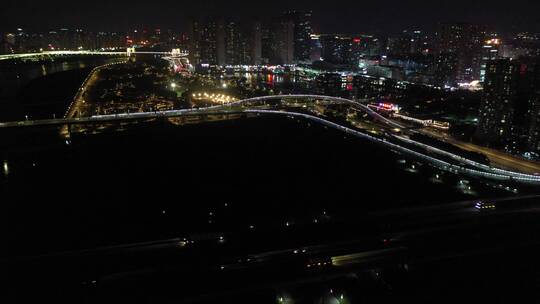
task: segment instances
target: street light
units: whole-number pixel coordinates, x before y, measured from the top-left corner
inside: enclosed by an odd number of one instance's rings
[[[9,165],[7,160],[5,160],[3,164],[3,168],[4,174],[5,176],[9,175]]]

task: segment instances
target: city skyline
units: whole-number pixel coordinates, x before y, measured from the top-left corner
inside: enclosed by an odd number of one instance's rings
[[[469,297],[473,293],[511,303],[498,294],[536,294],[539,276],[540,222],[540,1],[518,0],[512,2],[399,0],[326,2],[313,0],[257,2],[203,0],[195,1],[52,1],[4,0],[0,14],[0,190],[6,219],[5,248],[0,254],[5,299],[11,303],[175,303],[212,304],[224,303],[327,304],[375,303],[406,300],[436,302],[447,294]]]

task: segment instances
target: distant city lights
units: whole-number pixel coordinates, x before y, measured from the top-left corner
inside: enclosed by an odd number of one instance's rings
[[[233,97],[223,94],[211,93],[211,94],[207,92],[204,92],[200,93],[193,93],[191,97],[195,100],[208,101],[219,104],[226,104],[237,101],[237,99]]]

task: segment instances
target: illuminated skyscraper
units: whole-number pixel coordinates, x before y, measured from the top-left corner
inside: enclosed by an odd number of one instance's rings
[[[251,39],[252,39],[251,43],[252,49],[251,60],[252,58],[252,64],[256,65],[260,65],[262,62],[262,25],[260,22],[256,22],[253,27],[253,31],[251,35]]]
[[[225,27],[225,40],[224,38],[225,46],[225,64],[232,65],[237,65],[243,63],[244,60],[243,51],[244,38],[241,32],[240,27],[238,23],[234,21],[227,21]]]
[[[388,38],[387,43],[386,51],[387,55],[397,56],[402,57],[413,55],[425,55],[429,54],[431,47],[431,40],[429,35],[418,29],[412,30],[405,30],[397,35]]]
[[[278,62],[276,63],[283,64],[293,64],[295,56],[294,25],[293,21],[283,20],[277,24],[277,46]]]
[[[469,82],[480,79],[480,73],[482,57],[482,47],[486,39],[486,34],[483,26],[459,23],[460,24],[444,24],[439,27],[436,36],[437,66],[437,75],[440,83],[454,85],[461,82]]]
[[[516,63],[506,60],[498,60],[489,63],[486,71],[484,89],[479,115],[479,124],[477,132],[477,137],[482,141],[486,143],[497,144],[503,144],[506,140],[511,132],[515,110],[516,100],[518,89],[518,83],[520,72],[520,66]]]
[[[326,35],[322,35],[319,37],[322,47],[322,57],[324,61],[334,64],[349,64],[350,62],[351,55],[353,43],[353,38],[345,35],[333,34]]]
[[[505,149],[510,152],[521,153],[529,149],[538,150],[540,138],[540,73],[538,64],[527,60],[520,60],[501,59],[490,61],[487,65],[485,77],[484,90],[479,115],[479,124],[476,136],[481,142]]]
[[[206,17],[192,22],[191,29],[191,46],[190,53],[191,59],[194,64],[202,64],[221,65],[225,64],[225,28],[224,21],[220,18]]]
[[[305,62],[310,61],[311,49],[312,19],[312,12],[308,11],[307,12],[295,11],[289,11],[284,14],[285,20],[293,23],[294,29],[294,60],[297,62]]]
[[[499,39],[488,39],[483,46],[482,53],[482,58],[480,72],[480,81],[484,83],[487,66],[490,61],[500,58],[500,49],[501,43]]]

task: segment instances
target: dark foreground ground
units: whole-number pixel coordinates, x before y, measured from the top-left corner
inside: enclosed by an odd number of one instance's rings
[[[49,301],[72,303],[185,303],[254,303],[351,303],[389,301],[396,296],[406,296],[413,300],[446,300],[440,295],[535,293],[538,288],[538,205],[536,197],[518,198],[490,187],[484,182],[446,174],[392,152],[332,130],[293,119],[269,117],[178,127],[162,122],[131,128],[127,131],[73,137],[68,145],[52,132],[40,130],[2,131],[4,168],[1,179],[4,250],[0,253],[5,291],[1,294],[12,302]],[[481,199],[490,199],[496,206],[495,210],[479,211],[473,207]],[[534,194],[534,189],[520,189],[520,196]],[[463,181],[473,189],[468,195],[462,191]]]

